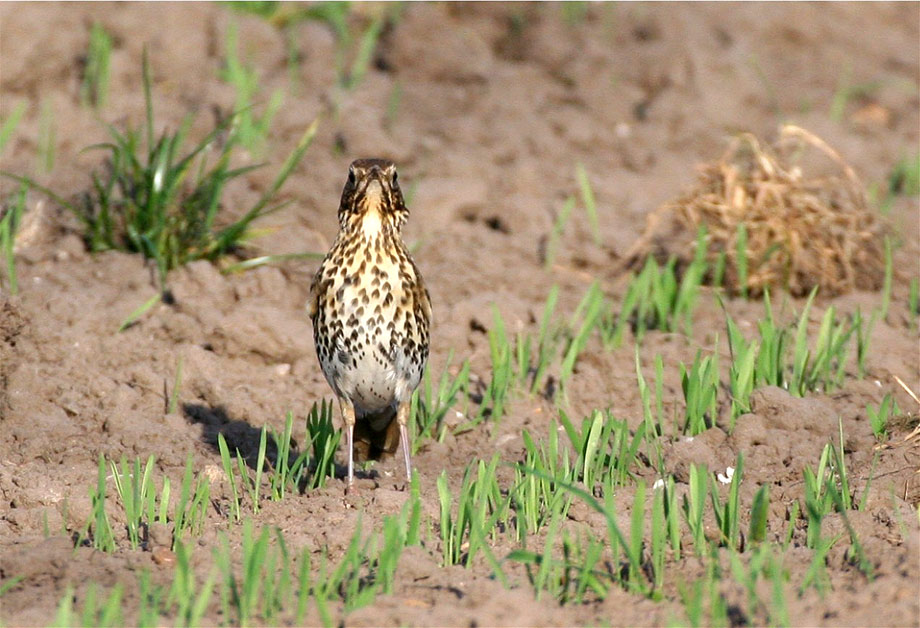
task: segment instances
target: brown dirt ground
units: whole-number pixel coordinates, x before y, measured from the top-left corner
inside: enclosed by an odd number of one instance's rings
[[[897,160],[918,150],[920,56],[917,4],[642,4],[592,5],[585,20],[570,26],[555,5],[411,4],[381,42],[378,62],[356,90],[343,95],[340,117],[324,119],[315,143],[283,192],[294,203],[264,223],[276,229],[257,242],[265,253],[324,251],[336,233],[335,209],[348,162],[358,156],[388,156],[399,163],[402,180],[415,187],[407,233],[431,292],[435,321],[431,365],[440,374],[450,350],[488,382],[490,305],[496,303],[512,331],[533,330],[551,284],[561,285],[559,312],[570,312],[595,277],[616,300],[624,280],[612,270],[643,228],[645,215],[694,182],[696,164],[719,157],[730,134],[744,129],[771,139],[782,121],[793,121],[826,139],[867,182],[883,182]],[[265,424],[279,431],[289,409],[299,425],[313,402],[331,395],[315,359],[304,303],[315,262],[292,263],[231,276],[202,261],[170,274],[175,305],[160,305],[124,333],[114,334],[120,320],[156,291],[149,266],[137,255],[87,253],[70,219],[37,194],[29,197],[28,221],[18,249],[21,294],[0,297],[0,582],[24,576],[2,599],[0,622],[6,625],[48,624],[68,583],[81,601],[88,582],[127,584],[127,618],[138,601],[130,592],[142,567],[162,581],[171,570],[122,545],[113,556],[71,546],[71,534],[85,523],[98,456],[157,456],[159,471],[178,481],[190,452],[199,471],[221,464],[213,443],[219,430],[245,451]],[[284,88],[286,98],[272,131],[267,165],[227,192],[227,208],[244,206],[267,186],[304,128],[334,100],[334,36],[320,23],[304,23],[294,29],[302,65],[297,90],[289,92],[284,35],[261,19],[236,15],[216,4],[0,4],[0,116],[24,100],[30,109],[2,159],[2,169],[35,175],[40,102],[53,109],[57,144],[56,167],[39,178],[67,196],[85,190],[101,155],[79,150],[106,137],[102,125],[79,102],[80,63],[94,19],[115,36],[110,99],[100,117],[117,125],[140,122],[144,112],[138,72],[143,45],[151,51],[157,124],[175,128],[187,112],[197,112],[196,133],[211,126],[214,108],[231,111],[234,92],[218,79],[224,33],[232,19],[266,89]],[[802,495],[801,468],[813,464],[841,418],[847,437],[847,464],[858,492],[869,478],[874,442],[864,407],[892,391],[902,408],[917,409],[892,376],[920,390],[917,332],[909,327],[906,303],[909,280],[918,276],[920,218],[916,198],[900,197],[889,216],[899,239],[891,316],[874,327],[866,380],[849,379],[841,391],[798,399],[771,388],[757,392],[755,411],[731,437],[718,428],[668,448],[668,464],[679,475],[694,460],[719,470],[746,452],[745,507],[760,483],[773,484],[769,534],[782,536],[788,506]],[[508,568],[516,587],[500,592],[486,564],[441,569],[435,545],[404,554],[394,593],[341,619],[350,624],[465,625],[661,624],[683,617],[675,582],[701,576],[702,566],[689,558],[673,566],[674,579],[660,604],[615,590],[605,601],[562,607],[548,598],[536,602],[522,569]],[[918,625],[920,454],[915,446],[886,449],[876,467],[866,510],[851,518],[878,575],[871,583],[845,559],[843,542],[829,554],[830,593],[788,594],[791,622],[798,625]],[[254,522],[279,527],[292,548],[329,546],[333,559],[343,551],[361,509],[368,531],[402,506],[397,464],[382,461],[378,485],[363,492],[361,508],[346,507],[340,479],[317,491],[266,505]],[[503,422],[423,447],[416,459],[426,512],[437,516],[436,478],[443,468],[457,486],[467,461],[499,451],[507,462],[521,459],[521,428],[544,434],[554,407],[539,399],[518,394]],[[630,341],[611,353],[592,343],[579,362],[566,399],[571,417],[608,406],[635,426],[641,416]],[[694,338],[651,332],[640,346],[643,365],[663,354],[669,409],[681,403],[677,366],[725,330],[720,308],[705,297],[694,319]],[[544,270],[538,253],[566,196],[577,190],[573,170],[584,162],[598,198],[603,246],[594,246],[584,211],[577,209],[564,235],[554,269]],[[204,573],[219,530],[238,543],[241,529],[213,510],[194,559]],[[868,96],[852,100],[839,123],[827,116],[835,92],[844,78],[852,85],[877,84]],[[815,317],[832,304],[844,312],[876,306],[878,293],[856,293],[820,302]],[[164,414],[164,389],[183,359],[182,413]],[[799,530],[785,561],[797,583],[812,557]],[[763,306],[734,299],[727,307],[742,325],[754,325]],[[396,84],[403,93],[395,119],[387,120],[387,103]],[[206,622],[224,622],[215,597]],[[743,600],[744,591],[725,584],[729,601]],[[633,498],[625,490],[617,502],[626,513]]]

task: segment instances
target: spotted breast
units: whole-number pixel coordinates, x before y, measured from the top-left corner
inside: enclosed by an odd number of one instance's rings
[[[419,382],[428,357],[431,314],[430,300],[420,273],[402,239],[401,230],[408,216],[393,162],[380,159],[363,159],[351,163],[338,214],[340,231],[313,280],[309,305],[317,353],[322,370],[340,403],[348,448],[348,483],[353,484],[353,455],[355,434],[378,450],[393,452],[401,441],[408,478],[411,472],[407,426],[410,398]]]

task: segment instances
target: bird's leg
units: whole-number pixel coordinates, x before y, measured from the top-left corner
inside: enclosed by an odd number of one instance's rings
[[[406,469],[406,476],[407,482],[411,482],[411,475],[410,444],[407,426],[409,415],[410,405],[410,401],[404,401],[399,403],[397,411],[397,419],[399,426],[401,447],[403,452]]]
[[[354,406],[350,400],[344,399],[340,399],[341,409],[346,432],[346,445],[348,452],[348,468],[347,487],[350,488],[354,485],[354,468],[353,464],[354,444],[353,440],[354,436],[354,428],[356,420]]]

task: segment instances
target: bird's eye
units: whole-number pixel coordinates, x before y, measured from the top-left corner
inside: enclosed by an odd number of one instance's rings
[[[348,183],[352,185],[356,184],[356,176],[354,171],[353,170],[349,170],[348,179]]]
[[[395,184],[397,182],[398,176],[397,172],[395,170],[392,175],[392,182]]]

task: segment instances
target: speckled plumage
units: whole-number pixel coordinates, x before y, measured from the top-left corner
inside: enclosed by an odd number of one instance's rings
[[[340,232],[313,279],[309,305],[317,354],[324,374],[341,405],[348,450],[348,483],[353,483],[353,453],[356,424],[359,437],[380,450],[393,452],[401,440],[408,478],[411,472],[407,426],[411,394],[418,385],[428,356],[431,313],[430,301],[420,273],[402,240],[401,229],[408,216],[393,162],[379,159],[362,159],[352,163],[339,208]]]

